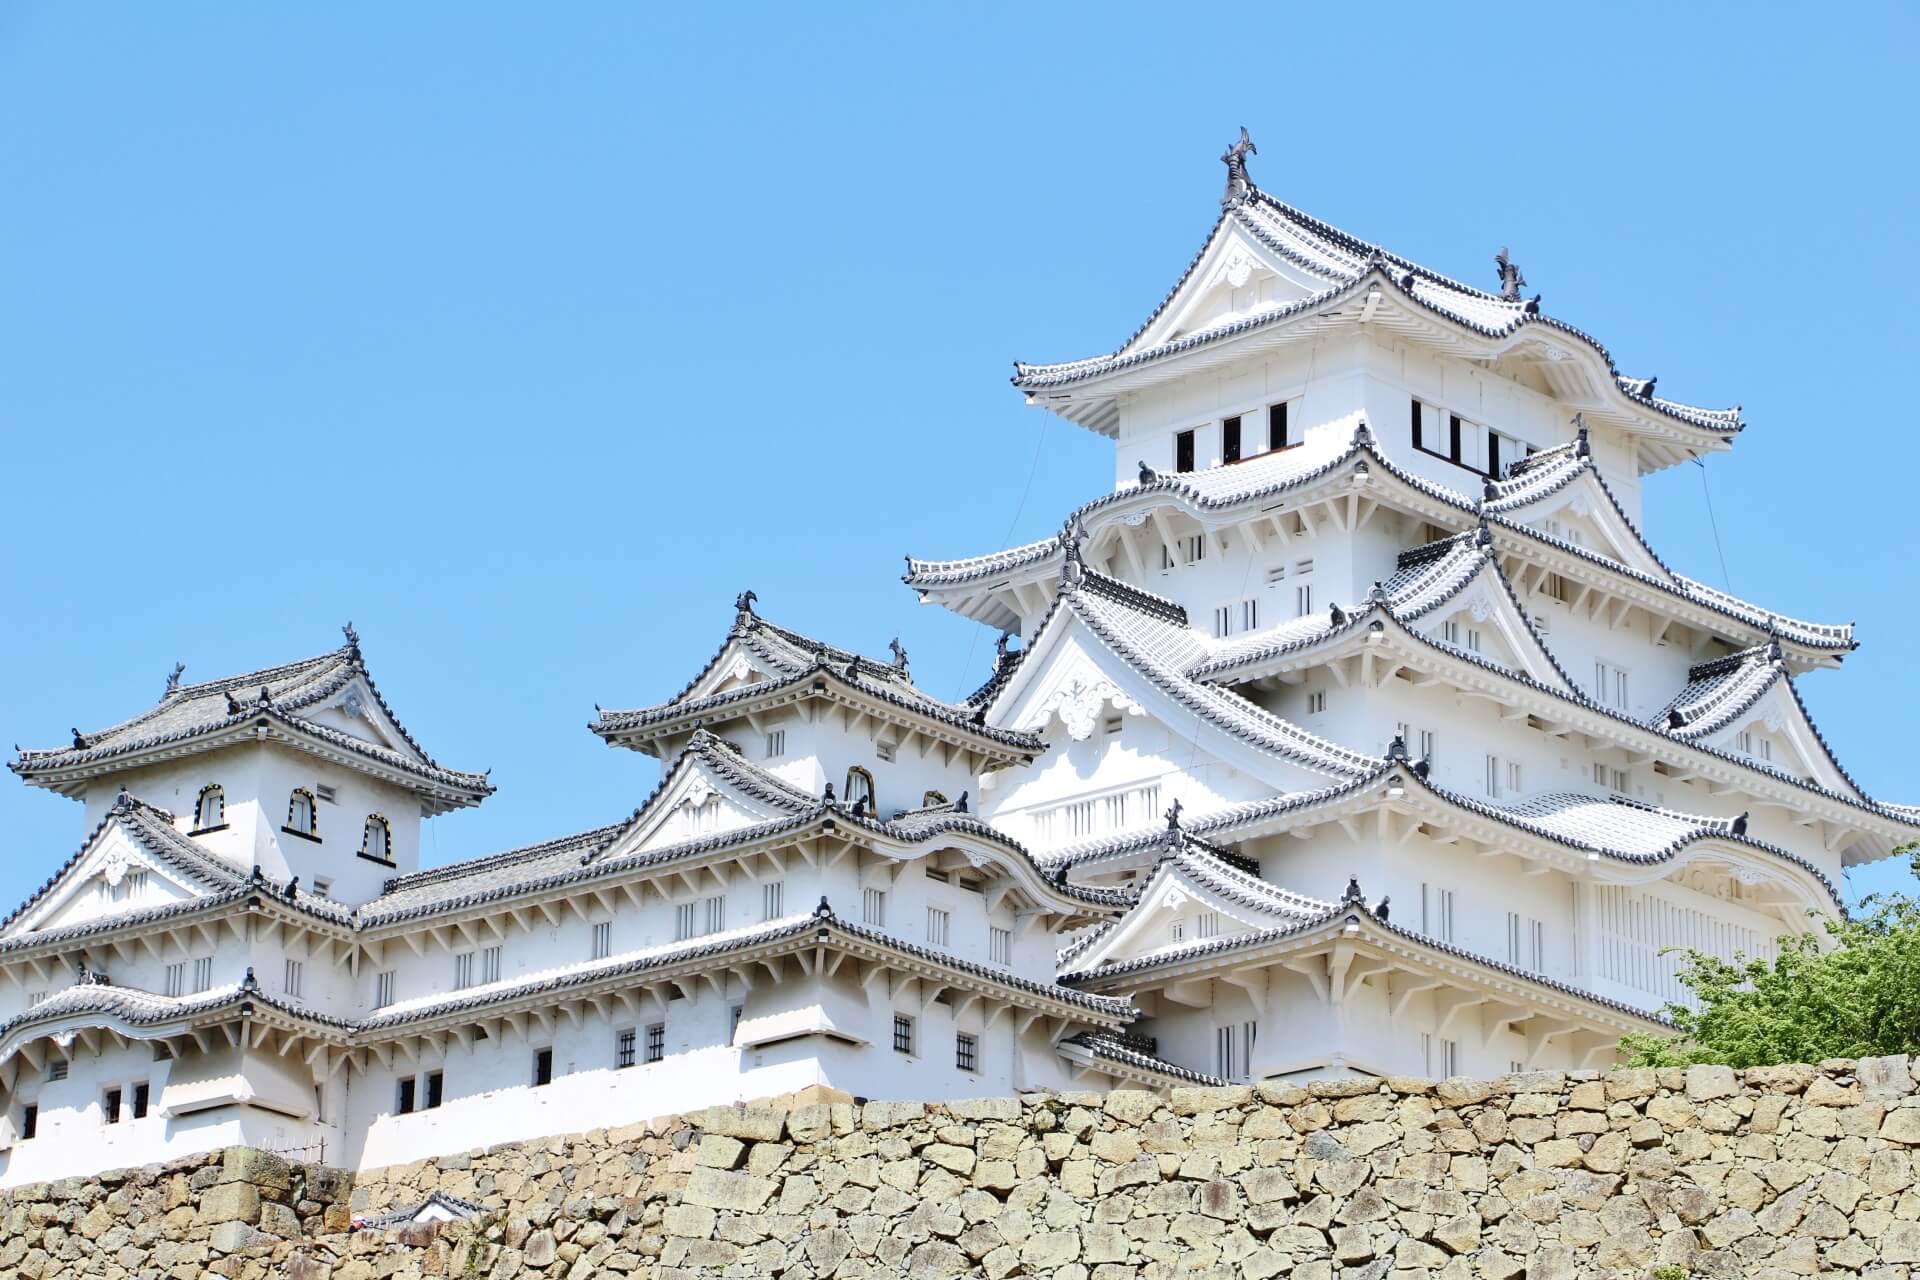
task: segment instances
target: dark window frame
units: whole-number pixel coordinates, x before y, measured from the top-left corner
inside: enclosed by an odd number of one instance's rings
[[[979,1072],[979,1040],[976,1035],[966,1032],[956,1032],[956,1068],[967,1072]]]
[[[1222,465],[1239,462],[1242,458],[1242,415],[1234,415],[1222,419]]]
[[[20,1140],[24,1141],[33,1139],[37,1134],[38,1104],[23,1104],[20,1134]]]
[[[542,1087],[553,1082],[553,1050],[550,1045],[536,1049],[533,1058],[532,1087]]]
[[[1175,473],[1188,473],[1196,470],[1197,436],[1197,428],[1175,433]]]
[[[150,1082],[142,1081],[137,1083],[133,1086],[132,1119],[145,1119],[148,1113],[150,1102]]]
[[[395,1114],[400,1115],[412,1114],[417,1108],[417,1086],[415,1076],[405,1076],[396,1081],[396,1097]]]
[[[444,1071],[436,1069],[426,1074],[424,1096],[421,1109],[426,1110],[436,1109],[441,1106],[444,1099]]]
[[[104,1123],[111,1125],[120,1122],[124,1092],[118,1086],[104,1090],[103,1101]]]
[[[626,1028],[616,1031],[615,1069],[631,1068],[636,1065],[638,1058],[639,1033],[637,1028]]]
[[[644,1045],[644,1062],[651,1064],[663,1061],[665,1054],[665,1022],[647,1024]]]
[[[1474,424],[1456,414],[1448,413],[1448,451],[1444,452],[1429,447],[1421,442],[1421,419],[1424,402],[1414,396],[1411,400],[1412,432],[1412,447],[1420,453],[1446,461],[1471,473],[1486,478],[1498,478],[1497,472],[1484,470],[1464,460],[1463,449],[1465,430]],[[1495,429],[1487,426],[1490,459],[1498,460],[1498,450],[1493,444]]]
[[[895,1052],[913,1057],[914,1044],[915,1020],[911,1016],[895,1012],[893,1019],[893,1047]]]
[[[1289,431],[1289,401],[1283,401],[1268,405],[1268,451],[1273,452],[1293,447],[1288,439]]]

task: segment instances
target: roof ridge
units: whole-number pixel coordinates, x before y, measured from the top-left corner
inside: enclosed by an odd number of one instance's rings
[[[1083,568],[1080,586],[1117,604],[1143,612],[1181,626],[1189,625],[1189,618],[1184,607],[1171,599],[1121,581],[1091,568]]]

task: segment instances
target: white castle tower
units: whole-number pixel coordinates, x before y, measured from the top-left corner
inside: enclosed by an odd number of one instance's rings
[[[1448,280],[1292,209],[1250,184],[1241,139],[1218,222],[1180,280],[1136,335],[1112,355],[1016,371],[1028,400],[1115,440],[1115,487],[1068,515],[1057,538],[970,560],[908,562],[917,593],[1003,633],[992,678],[958,703],[919,690],[898,642],[879,660],[777,626],[743,592],[712,660],[666,702],[597,715],[595,735],[663,762],[655,790],[619,820],[517,849],[420,869],[419,819],[486,799],[489,777],[439,765],[376,690],[356,637],[323,656],[188,686],[175,669],[158,704],[130,720],[12,762],[22,780],[84,803],[82,846],[0,928],[0,1186],[157,1161],[238,1143],[302,1150],[338,1165],[378,1166],[772,1095],[952,1099],[1048,1088],[1373,1074],[1490,1075],[1518,1067],[1599,1065],[1678,996],[1670,946],[1761,956],[1839,905],[1840,872],[1920,836],[1920,812],[1864,795],[1811,724],[1793,681],[1852,650],[1852,627],[1794,621],[1673,573],[1638,532],[1642,475],[1731,445],[1740,417],[1656,397],[1652,381],[1620,377],[1595,341],[1544,314],[1503,250],[1498,294]]]
[[[988,724],[1040,735],[1048,749],[1028,767],[983,778],[983,815],[1080,883],[1130,887],[1139,899],[1122,920],[1078,937],[1061,955],[1063,982],[1133,998],[1143,1016],[1127,1043],[1095,1037],[1089,1051],[1238,1079],[1350,1073],[1493,1074],[1527,1066],[1596,1066],[1680,990],[1668,946],[1759,957],[1840,904],[1840,873],[1920,835],[1915,809],[1875,801],[1841,769],[1795,692],[1795,678],[1839,663],[1854,646],[1851,626],[1802,622],[1712,589],[1670,570],[1639,532],[1643,475],[1732,445],[1742,418],[1657,396],[1652,380],[1622,377],[1597,341],[1547,314],[1502,249],[1497,293],[1453,281],[1301,213],[1250,183],[1242,134],[1217,223],[1172,290],[1113,354],[1055,364],[1018,364],[1014,384],[1032,403],[1115,441],[1115,489],[1069,514],[1057,538],[970,560],[909,562],[906,580],[926,600],[1022,637],[986,707]]]

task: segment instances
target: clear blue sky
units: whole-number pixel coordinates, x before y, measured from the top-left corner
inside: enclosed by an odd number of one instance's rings
[[[1040,536],[1107,482],[1106,442],[1019,403],[1008,364],[1105,352],[1130,332],[1182,268],[1217,213],[1222,147],[1244,123],[1259,143],[1255,180],[1284,198],[1438,269],[1491,285],[1490,255],[1507,244],[1549,306],[1677,398],[1747,407],[1750,430],[1709,472],[1731,588],[1786,613],[1859,622],[1863,649],[1802,688],[1844,763],[1876,794],[1916,802],[1913,549],[1913,222],[1920,24],[1911,5],[1849,5],[1844,21],[1810,20],[1799,6],[1516,7],[1465,22],[1435,4],[1382,9],[1009,6],[765,9],[688,6],[13,4],[0,9],[0,485],[8,535],[0,644],[0,744],[53,745],[151,704],[176,658],[200,679],[328,649],[353,619],[382,688],[429,749],[455,767],[492,768],[501,791],[481,808],[432,823],[428,860],[469,856],[610,820],[645,797],[656,767],[585,732],[593,704],[642,705],[673,693],[721,642],[736,591],[753,586],[768,616],[874,653],[899,633],[923,684],[951,695],[980,679],[990,647],[898,585],[902,554],[961,556]],[[79,843],[80,807],[0,776],[0,900],[18,901]],[[1724,582],[1695,468],[1653,480],[1648,531],[1670,564]],[[1902,859],[1852,876],[1852,891],[1909,884]]]

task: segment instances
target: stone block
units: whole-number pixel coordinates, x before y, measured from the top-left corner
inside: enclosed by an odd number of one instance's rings
[[[739,1168],[747,1150],[746,1144],[735,1138],[710,1131],[702,1137],[696,1152],[696,1162],[699,1166],[727,1170]]]
[[[216,1185],[203,1192],[197,1216],[199,1222],[204,1225],[214,1225],[227,1222],[243,1222],[250,1225],[258,1222],[261,1204],[259,1189],[246,1181]]]
[[[705,1133],[752,1141],[779,1141],[783,1135],[786,1123],[786,1112],[766,1107],[715,1106],[690,1118]]]
[[[1685,1074],[1685,1091],[1688,1099],[1696,1103],[1730,1096],[1738,1091],[1739,1084],[1732,1067],[1721,1065],[1698,1064],[1687,1068]]]
[[[214,1227],[209,1239],[210,1249],[219,1254],[231,1254],[263,1245],[270,1245],[276,1242],[274,1237],[267,1235],[251,1225],[238,1221],[225,1221]]]
[[[1920,1106],[1901,1106],[1888,1111],[1879,1127],[1878,1136],[1890,1142],[1908,1146],[1920,1146]]]
[[[253,1148],[236,1146],[227,1148],[222,1152],[220,1182],[244,1182],[262,1188],[284,1192],[291,1188],[291,1167],[282,1157]]]
[[[1103,1104],[1105,1113],[1125,1125],[1137,1125],[1149,1120],[1161,1104],[1157,1095],[1144,1090],[1128,1089],[1118,1089],[1107,1094]]]
[[[772,1180],[740,1172],[701,1167],[694,1170],[683,1193],[683,1202],[715,1209],[742,1212],[759,1212],[774,1193],[775,1185]]]
[[[1192,1116],[1237,1108],[1251,1099],[1253,1090],[1247,1086],[1186,1086],[1171,1089],[1170,1103],[1173,1113],[1178,1116]]]

